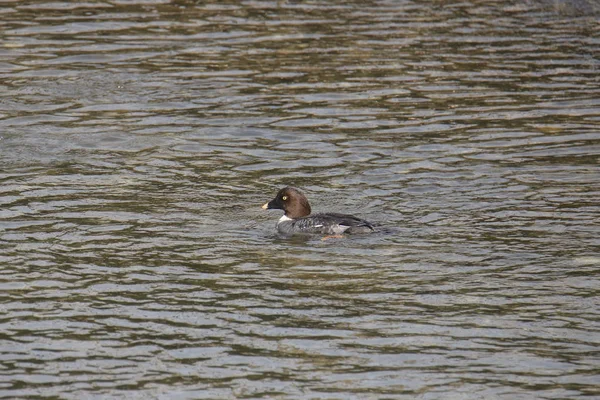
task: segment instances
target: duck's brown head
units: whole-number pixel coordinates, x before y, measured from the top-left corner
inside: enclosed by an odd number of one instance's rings
[[[275,198],[262,206],[263,209],[283,209],[286,217],[293,219],[304,217],[310,215],[311,211],[310,205],[307,199],[298,189],[291,187],[285,187],[278,192]]]

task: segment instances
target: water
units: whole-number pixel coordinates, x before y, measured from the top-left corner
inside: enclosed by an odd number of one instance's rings
[[[298,398],[322,399],[445,398],[568,399],[600,397],[599,227],[600,161],[599,8],[595,2],[539,1],[493,3],[473,0],[457,3],[393,1],[371,2],[117,2],[7,2],[0,10],[0,305],[0,398],[135,399]],[[282,213],[259,208],[286,184],[304,189],[315,211],[346,211],[380,224],[377,234],[342,239],[280,238],[273,227]]]

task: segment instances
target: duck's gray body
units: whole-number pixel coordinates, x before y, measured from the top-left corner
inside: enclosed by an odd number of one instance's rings
[[[291,235],[299,233],[312,234],[339,235],[345,233],[351,234],[360,233],[369,233],[374,231],[374,227],[368,222],[362,219],[350,215],[335,213],[321,213],[295,219],[290,219],[284,215],[277,223],[277,228],[279,232],[285,235]]]

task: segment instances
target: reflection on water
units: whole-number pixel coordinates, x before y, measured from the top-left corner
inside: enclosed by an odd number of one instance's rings
[[[460,3],[364,2],[11,2],[2,9],[0,63],[0,292],[3,315],[0,333],[0,397],[7,398],[374,398],[531,398],[572,398],[599,395],[598,320],[600,153],[597,19],[599,8],[594,2],[538,1],[491,4],[474,0]],[[306,191],[315,211],[346,211],[379,223],[379,233],[339,240],[277,237],[274,224],[279,215],[259,209],[277,189],[290,183]]]

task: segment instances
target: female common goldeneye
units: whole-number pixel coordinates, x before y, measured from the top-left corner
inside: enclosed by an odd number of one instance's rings
[[[285,213],[277,223],[277,228],[280,233],[288,235],[299,233],[337,235],[344,233],[366,233],[373,232],[374,228],[372,224],[364,220],[354,216],[336,213],[322,213],[311,215],[311,208],[307,199],[298,189],[291,187],[285,187],[278,192],[275,198],[262,206],[263,209],[282,209]]]

